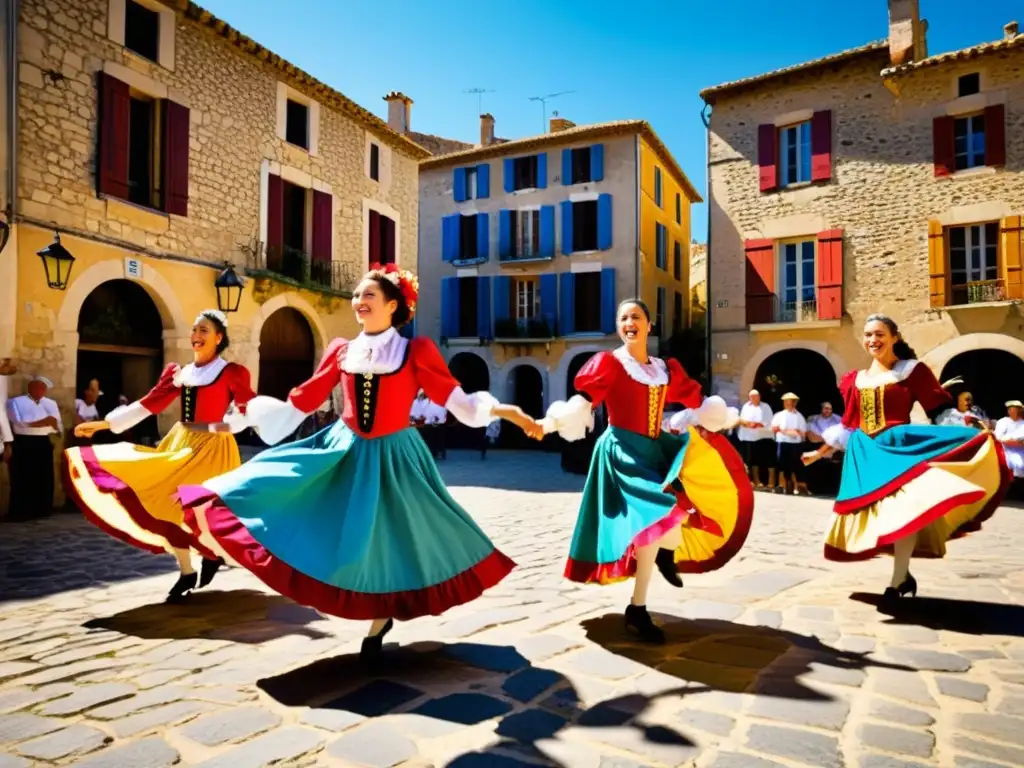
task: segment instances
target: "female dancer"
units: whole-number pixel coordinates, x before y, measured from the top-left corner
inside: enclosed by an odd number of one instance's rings
[[[404,339],[396,330],[413,318],[418,288],[413,274],[390,265],[370,270],[353,292],[352,305],[362,332],[355,339],[331,341],[313,378],[293,389],[286,402],[259,396],[248,405],[247,417],[264,441],[273,445],[291,432],[341,384],[345,395],[341,421],[309,438],[265,451],[236,470],[194,486],[180,488],[179,496],[203,543],[229,561],[242,565],[273,589],[299,603],[340,618],[373,620],[362,648],[364,658],[375,658],[394,620],[440,614],[454,606],[471,601],[506,577],[515,564],[497,549],[448,493],[428,449],[409,419],[413,402],[421,388],[434,403],[441,403],[463,423],[480,429],[496,418],[508,419],[539,440],[542,428],[515,406],[502,405],[484,391],[467,396],[449,371],[435,344],[427,338]]]
[[[702,400],[699,386],[674,359],[666,362],[647,354],[647,339],[651,328],[650,313],[644,302],[632,298],[619,304],[616,327],[624,345],[613,352],[601,351],[588,361],[574,379],[580,393],[566,402],[552,403],[541,425],[570,441],[581,439],[592,425],[593,411],[603,401],[608,409],[609,427],[596,442],[564,576],[576,582],[607,584],[635,576],[633,597],[625,612],[625,623],[645,641],[664,643],[664,631],[653,622],[645,607],[648,587],[655,565],[672,586],[683,587],[679,573],[706,572],[720,568],[740,549],[748,533],[753,511],[753,490],[740,457],[724,435],[712,434],[738,422],[738,413],[717,396]],[[662,420],[665,402],[682,403],[687,409],[669,418],[669,431],[664,431]],[[669,432],[686,429],[680,436]]]
[[[168,597],[175,600],[195,588],[208,585],[224,561],[198,543],[183,523],[183,510],[174,498],[178,485],[199,482],[240,466],[239,450],[232,434],[247,427],[244,419],[231,411],[232,401],[242,413],[253,395],[248,369],[220,357],[229,344],[226,316],[216,309],[207,309],[196,318],[191,334],[194,361],[183,367],[171,363],[163,371],[155,387],[140,400],[109,412],[105,420],[81,423],[75,429],[75,436],[87,438],[104,429],[118,435],[181,400],[181,419],[154,449],[127,443],[83,445],[65,450],[65,488],[91,522],[120,540],[154,553],[171,552],[176,558],[181,572]],[[203,557],[201,573],[198,577],[191,563],[190,548],[196,548]]]
[[[911,557],[942,558],[947,540],[978,530],[994,512],[1012,480],[1001,447],[990,432],[981,432],[970,427],[910,424],[911,409],[917,401],[932,418],[953,402],[946,388],[959,381],[955,379],[940,385],[928,367],[918,362],[912,349],[902,339],[895,321],[882,314],[868,316],[863,331],[863,344],[873,361],[866,370],[849,371],[838,382],[845,406],[842,422],[825,430],[823,447],[803,455],[806,465],[830,455],[837,449],[846,451],[833,523],[825,545],[825,558],[837,561],[857,561],[892,552],[895,556],[891,584],[883,593],[882,608],[891,608],[904,594],[916,595],[917,583],[909,571]]]

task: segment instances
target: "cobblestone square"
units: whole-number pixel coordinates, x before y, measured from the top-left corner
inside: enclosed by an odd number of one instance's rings
[[[73,514],[0,528],[0,768],[59,765],[105,768],[324,766],[503,768],[530,765],[580,768],[829,766],[986,768],[1024,764],[1024,535],[1019,508],[1004,507],[979,535],[951,543],[947,560],[914,562],[921,595],[897,617],[879,614],[871,601],[888,581],[888,561],[841,565],[824,562],[820,548],[829,520],[830,500],[758,494],[753,530],[742,552],[718,573],[689,577],[682,591],[656,580],[649,605],[666,627],[669,643],[657,649],[631,642],[621,623],[631,586],[580,587],[561,578],[583,478],[561,473],[557,454],[495,452],[482,462],[476,454],[452,451],[440,468],[454,495],[519,567],[480,600],[436,618],[398,624],[389,637],[387,661],[375,674],[361,668],[356,654],[367,624],[328,619],[268,592],[248,573],[232,568],[180,606],[162,603],[174,576],[172,560],[124,547]]]

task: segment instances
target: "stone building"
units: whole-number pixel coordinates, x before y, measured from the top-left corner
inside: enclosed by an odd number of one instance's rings
[[[790,389],[802,395],[801,407],[812,412],[824,398],[836,398],[837,375],[865,363],[860,337],[865,317],[877,311],[891,314],[918,355],[942,378],[963,374],[981,406],[1002,416],[1004,400],[1019,397],[1024,375],[1024,319],[1021,315],[1021,216],[1024,210],[1024,39],[1014,22],[1005,26],[1002,39],[943,54],[927,54],[927,22],[920,18],[917,0],[889,0],[889,38],[814,61],[710,88],[701,95],[713,109],[710,127],[710,294],[712,362],[715,389],[735,401],[754,385],[771,399]]]
[[[691,243],[690,250],[690,278],[689,282],[690,288],[691,316],[695,323],[698,316],[705,316],[707,309],[707,244],[701,243]]]
[[[689,280],[690,206],[701,198],[653,129],[641,120],[578,126],[563,118],[552,117],[549,133],[517,140],[495,140],[493,116],[481,115],[481,141],[476,147],[423,160],[420,165],[420,219],[419,262],[421,293],[416,332],[441,340],[443,350],[466,389],[486,389],[538,416],[550,402],[572,395],[572,377],[594,352],[617,346],[615,311],[620,299],[641,295],[649,304],[662,339],[689,324]]]
[[[14,356],[24,374],[45,374],[56,383],[54,394],[69,416],[75,393],[97,376],[108,399],[100,411],[115,406],[118,393],[135,399],[147,390],[163,363],[190,361],[189,331],[198,310],[219,304],[214,279],[230,263],[244,281],[240,304],[230,315],[230,357],[248,366],[259,391],[280,396],[310,373],[329,339],[356,330],[346,292],[371,260],[416,264],[418,221],[418,161],[430,153],[374,115],[187,0],[20,0],[4,4],[2,75],[4,211],[8,236],[0,261],[0,356]],[[75,258],[69,275],[58,276],[38,253],[55,239]],[[21,377],[11,384],[14,394],[23,390]],[[163,428],[176,417],[170,412],[160,420]]]

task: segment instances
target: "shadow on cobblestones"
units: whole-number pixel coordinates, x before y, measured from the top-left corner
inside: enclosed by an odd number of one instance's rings
[[[168,639],[217,639],[243,643],[256,644],[286,636],[299,635],[317,639],[329,635],[304,625],[323,620],[316,611],[297,605],[286,598],[253,590],[214,591],[193,593],[182,603],[158,603],[140,606],[111,616],[92,619],[83,624],[83,628],[106,630],[147,640]]]
[[[895,625],[913,625],[971,635],[993,635],[1017,637],[1024,637],[1024,606],[1018,604],[998,603],[940,598],[916,597],[902,600],[897,608],[883,613],[891,618],[884,623]],[[880,595],[860,592],[851,594],[850,599],[877,607],[880,600]]]

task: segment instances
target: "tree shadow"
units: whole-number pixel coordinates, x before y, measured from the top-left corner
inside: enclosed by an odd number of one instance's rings
[[[936,630],[944,630],[971,635],[996,635],[1016,637],[1024,637],[1024,606],[1006,603],[996,603],[945,598],[917,597],[902,600],[892,609],[880,609],[880,595],[856,592],[850,595],[850,599],[876,607],[882,614],[889,617],[885,623],[899,625],[915,625]]]
[[[291,635],[300,635],[315,639],[323,638],[331,635],[305,625],[324,620],[322,616],[312,609],[297,605],[287,598],[254,590],[229,590],[225,591],[204,591],[191,594],[181,602],[144,605],[109,616],[92,619],[82,624],[84,628],[109,630],[143,639],[218,639],[247,644],[256,644]]]

